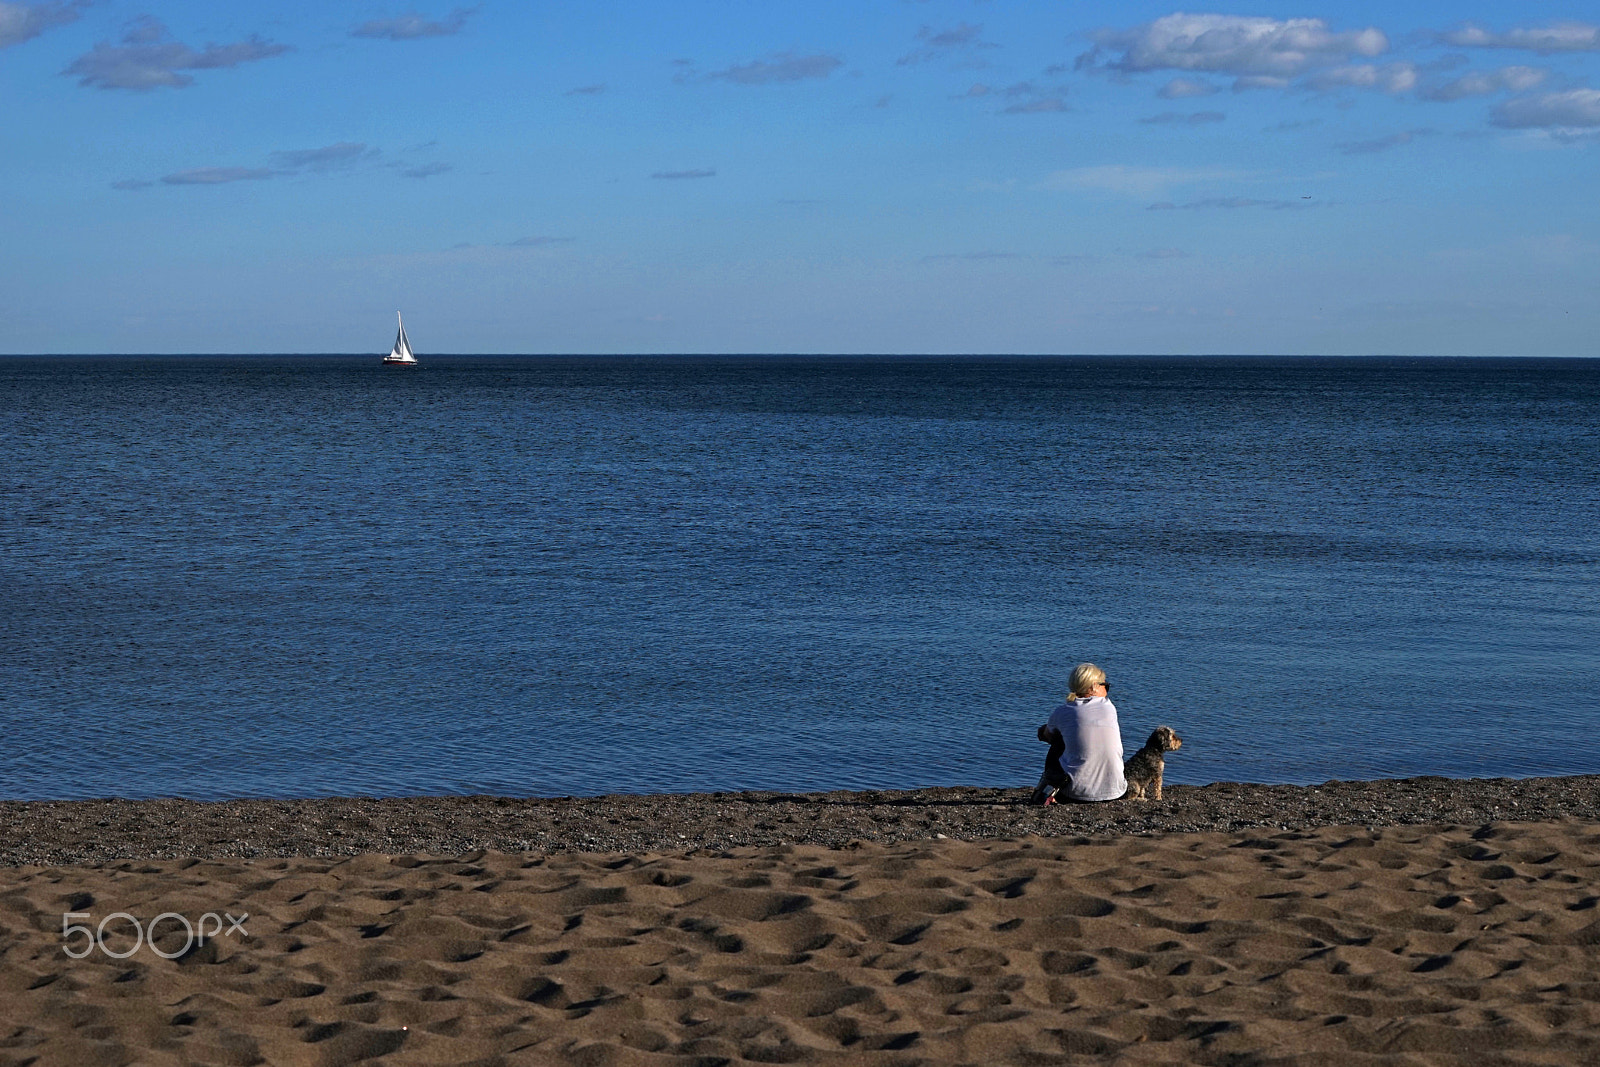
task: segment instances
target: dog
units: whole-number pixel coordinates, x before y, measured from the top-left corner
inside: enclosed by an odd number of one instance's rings
[[[1152,733],[1144,746],[1124,763],[1124,775],[1128,784],[1128,796],[1141,800],[1161,800],[1164,768],[1164,753],[1178,750],[1183,743],[1172,729],[1166,726],[1158,726]]]

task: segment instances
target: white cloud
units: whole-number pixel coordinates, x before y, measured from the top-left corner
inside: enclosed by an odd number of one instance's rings
[[[1214,111],[1201,111],[1188,114],[1169,111],[1138,120],[1141,124],[1160,125],[1203,125],[1225,121],[1225,113]]]
[[[1542,27],[1515,28],[1499,35],[1470,22],[1457,29],[1436,35],[1439,42],[1456,47],[1463,47],[1525,50],[1546,54],[1592,51],[1600,51],[1600,25],[1569,21]]]
[[[1342,154],[1349,155],[1375,154],[1410,144],[1418,138],[1433,135],[1438,131],[1429,128],[1419,128],[1402,131],[1383,137],[1364,141],[1342,143],[1336,146]]]
[[[248,180],[264,180],[276,176],[276,172],[268,169],[256,169],[237,167],[206,167],[185,170],[166,175],[161,178],[162,183],[173,185],[216,185]]]
[[[1337,32],[1320,18],[1280,19],[1226,14],[1177,12],[1126,30],[1105,30],[1093,35],[1094,49],[1078,57],[1077,69],[1106,72],[1125,80],[1131,75],[1159,71],[1180,71],[1156,92],[1161,99],[1177,99],[1209,95],[1219,90],[1212,80],[1192,75],[1231,77],[1233,91],[1301,89],[1319,93],[1364,90],[1440,103],[1504,93],[1526,93],[1547,81],[1550,72],[1536,66],[1507,66],[1494,70],[1460,72],[1470,61],[1458,52],[1427,63],[1366,61],[1388,52],[1390,41],[1376,26]],[[1452,32],[1423,34],[1423,40],[1462,47],[1522,49],[1544,53],[1600,51],[1600,25],[1568,21],[1538,28],[1518,28],[1498,34],[1469,23]],[[1587,108],[1579,94],[1506,104],[1498,113],[1499,125],[1560,126],[1570,131],[1587,125]],[[1551,107],[1577,114],[1577,122],[1542,118]],[[1347,147],[1346,151],[1376,151],[1388,139]]]
[[[453,168],[451,164],[444,162],[431,162],[411,167],[399,167],[399,174],[404,177],[421,180],[451,171]]]
[[[1415,89],[1418,81],[1417,68],[1411,63],[1398,62],[1384,65],[1364,64],[1345,65],[1317,72],[1306,80],[1308,87],[1321,92],[1342,88],[1375,89],[1392,95]]]
[[[1263,129],[1263,132],[1286,132],[1313,128],[1322,124],[1322,120],[1317,118],[1298,120],[1284,120]]]
[[[1147,209],[1152,211],[1263,208],[1275,210],[1303,210],[1317,205],[1304,202],[1309,197],[1301,201],[1290,201],[1274,199],[1261,199],[1234,197],[1215,197],[1179,204],[1168,202],[1159,202],[1148,205]]]
[[[1158,91],[1157,95],[1164,99],[1180,99],[1211,95],[1220,91],[1216,86],[1194,79],[1178,77],[1172,79]]]
[[[53,3],[31,4],[0,1],[0,48],[6,48],[29,40],[55,26],[75,21],[85,4],[85,0],[68,3]]]
[[[963,22],[950,30],[935,32],[925,26],[918,34],[919,39],[927,41],[930,46],[939,48],[952,47],[967,47],[978,43],[982,28],[982,24],[967,24]]]
[[[1423,71],[1434,72],[1452,65],[1446,62],[1430,64],[1422,69],[1407,61],[1385,64],[1350,64],[1318,71],[1307,77],[1302,84],[1315,91],[1326,92],[1347,88],[1373,90],[1392,95],[1413,92],[1422,99],[1437,102],[1449,102],[1469,97],[1489,95],[1503,91],[1522,92],[1537,86],[1548,76],[1546,70],[1528,66],[1509,66],[1490,71],[1470,72],[1447,81],[1423,80]],[[1464,63],[1464,57],[1451,57]]]
[[[1584,128],[1600,126],[1600,90],[1580,88],[1531,96],[1518,97],[1504,102],[1495,109],[1491,119],[1495,125],[1510,128]]]
[[[393,18],[369,20],[351,31],[351,36],[395,40],[406,40],[453,35],[462,31],[468,18],[476,12],[477,7],[454,10],[442,20],[429,20],[419,14],[413,13]]]
[[[273,162],[280,167],[291,170],[306,169],[322,172],[352,165],[359,162],[376,158],[380,153],[376,148],[370,148],[365,143],[342,142],[327,146],[309,149],[276,151],[270,154]]]
[[[1170,189],[1204,182],[1247,179],[1248,173],[1217,168],[1142,167],[1117,164],[1111,164],[1056,171],[1049,175],[1042,184],[1042,188],[1060,190],[1096,190],[1143,198],[1159,195]]]
[[[1290,78],[1264,75],[1253,75],[1236,78],[1232,87],[1233,91],[1237,93],[1252,90],[1280,90],[1287,89],[1291,83]]]
[[[936,59],[948,54],[971,54],[977,50],[998,47],[991,43],[981,40],[982,24],[968,24],[963,22],[950,29],[938,31],[928,26],[922,27],[917,36],[923,43],[921,47],[899,58],[896,65],[914,65]]]
[[[63,73],[79,76],[79,84],[86,87],[146,91],[162,87],[183,88],[193,83],[193,78],[181,72],[191,70],[229,68],[292,51],[289,46],[271,43],[253,35],[243,41],[226,45],[208,44],[200,51],[178,42],[167,40],[165,27],[157,20],[147,18],[134,22],[118,46],[103,42],[97,43],[92,50],[74,61]]]
[[[1429,101],[1448,102],[1470,97],[1489,95],[1503,91],[1524,92],[1542,83],[1547,76],[1547,72],[1539,68],[1524,66],[1507,66],[1494,71],[1472,72],[1450,81],[1424,89],[1418,94]]]
[[[1212,73],[1254,80],[1242,87],[1277,87],[1317,69],[1345,62],[1350,56],[1373,57],[1387,51],[1390,42],[1382,32],[1373,27],[1347,32],[1333,32],[1324,20],[1315,18],[1278,19],[1232,15],[1174,13],[1126,31],[1105,31],[1095,36],[1096,49],[1080,59],[1080,65],[1094,66],[1101,49],[1121,53],[1106,64],[1112,70],[1129,73],[1169,70]]]
[[[743,85],[758,85],[794,82],[809,79],[824,79],[844,63],[840,58],[827,54],[797,56],[791,53],[781,53],[768,60],[758,60],[732,66],[724,70],[708,74],[707,78],[724,80]]]
[[[270,155],[273,168],[225,167],[203,167],[187,169],[163,176],[159,181],[168,185],[213,185],[290,176],[306,171],[322,173],[377,159],[381,154],[380,150],[362,143],[342,142],[318,148],[274,151]],[[140,179],[126,179],[112,183],[113,188],[124,190],[137,190],[150,187],[154,183]],[[435,169],[448,170],[448,164],[431,164]],[[406,171],[409,177],[427,176]],[[400,168],[405,164],[392,162],[391,167]]]
[[[1029,114],[1062,113],[1072,110],[1065,100],[1066,88],[1043,87],[1025,81],[1012,84],[999,92],[1014,102],[1002,109],[1001,114]],[[986,95],[993,91],[987,86],[983,86],[981,94],[969,89],[968,97]]]

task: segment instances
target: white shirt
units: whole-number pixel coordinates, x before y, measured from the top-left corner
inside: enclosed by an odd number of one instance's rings
[[[1070,794],[1075,799],[1087,801],[1105,801],[1119,798],[1125,794],[1127,786],[1123,770],[1124,758],[1116,709],[1108,697],[1078,698],[1057,708],[1050,717],[1049,724],[1060,731],[1066,746],[1060,761],[1062,768],[1072,779]]]

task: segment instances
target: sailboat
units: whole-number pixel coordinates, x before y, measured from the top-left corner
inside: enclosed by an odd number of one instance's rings
[[[397,312],[398,331],[391,353],[382,359],[382,364],[386,366],[405,366],[414,367],[419,364],[412,351],[404,329],[403,322],[399,312]]]

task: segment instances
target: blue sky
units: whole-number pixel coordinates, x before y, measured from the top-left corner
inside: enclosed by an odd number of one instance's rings
[[[0,353],[385,351],[399,307],[419,354],[676,352],[1600,354],[1600,10],[1588,3],[1260,3],[1242,6],[933,0],[430,5],[387,3],[0,2]]]

